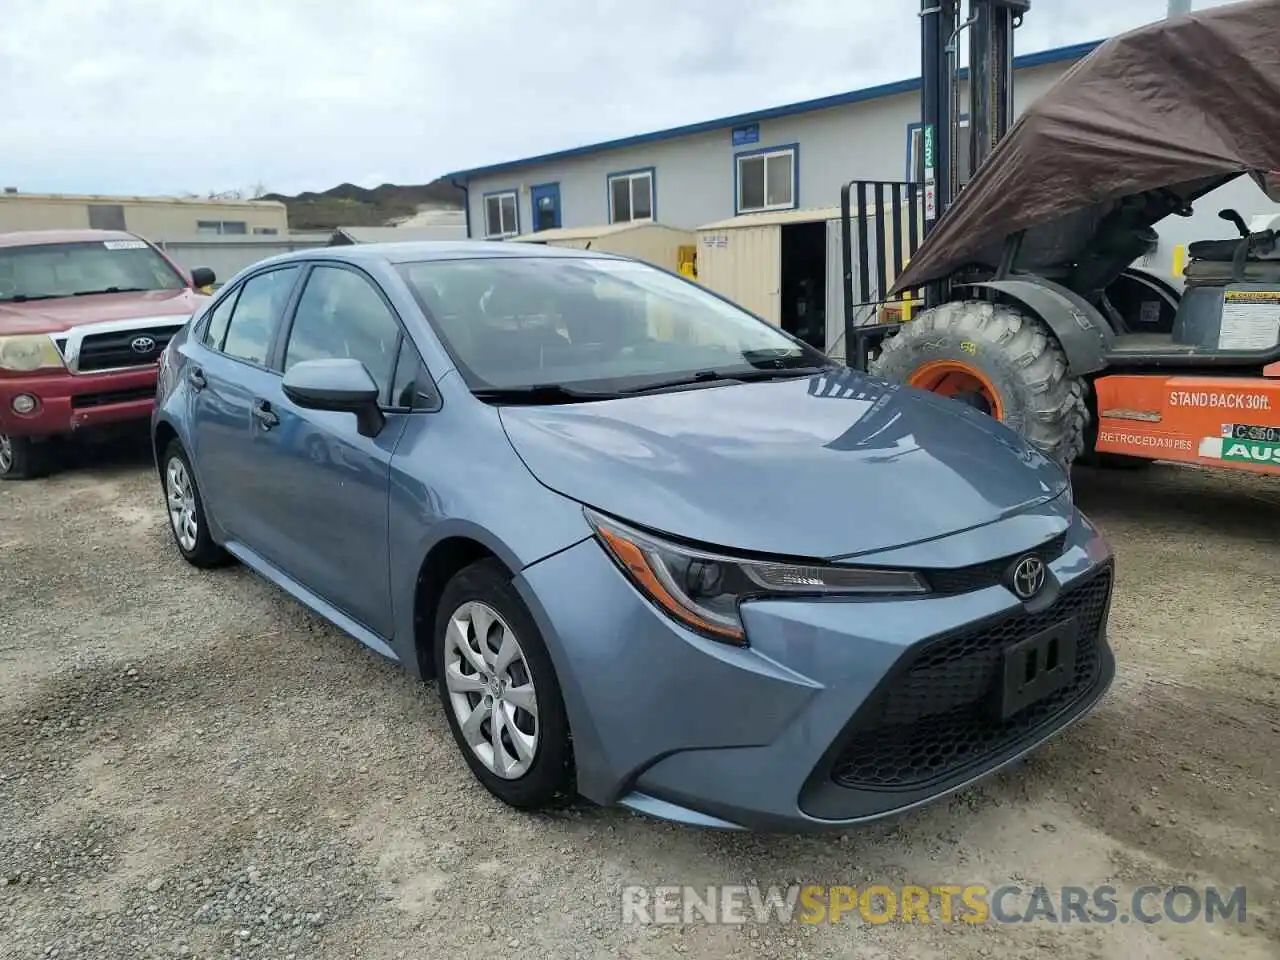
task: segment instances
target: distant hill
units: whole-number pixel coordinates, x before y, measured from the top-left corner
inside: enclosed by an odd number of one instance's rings
[[[385,226],[414,215],[422,206],[462,209],[464,205],[464,192],[441,178],[424,185],[410,186],[383,184],[370,190],[346,182],[323,192],[305,192],[292,196],[271,193],[263,195],[260,199],[279,201],[286,205],[290,230],[298,231],[325,231],[344,226]]]

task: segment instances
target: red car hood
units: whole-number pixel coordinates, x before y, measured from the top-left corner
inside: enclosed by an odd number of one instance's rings
[[[82,324],[101,321],[168,316],[189,316],[208,298],[189,289],[130,293],[105,294],[21,303],[0,303],[0,335],[62,332]]]

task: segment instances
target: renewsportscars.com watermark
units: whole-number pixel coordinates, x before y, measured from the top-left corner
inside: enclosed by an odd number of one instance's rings
[[[1112,886],[1023,887],[1015,885],[886,886],[802,885],[629,886],[621,889],[622,922],[637,924],[712,924],[775,923],[827,924],[857,922],[880,924],[895,922],[911,924],[1066,923],[1128,924],[1245,922],[1246,896],[1244,887],[1140,886],[1126,893]]]

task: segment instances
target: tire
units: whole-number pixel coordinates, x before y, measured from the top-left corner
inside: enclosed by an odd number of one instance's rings
[[[176,439],[171,441],[164,452],[161,469],[161,478],[170,533],[176,547],[187,562],[198,568],[214,568],[230,564],[234,559],[214,541],[210,534],[202,499],[190,462],[180,442]],[[190,526],[185,526],[183,520],[188,517],[192,520]],[[194,537],[189,527],[194,526]]]
[[[433,652],[437,686],[453,737],[475,777],[494,796],[515,809],[534,810],[561,804],[570,797],[574,780],[571,736],[559,683],[542,635],[504,567],[494,559],[485,559],[467,567],[454,576],[445,587],[435,616]],[[506,686],[494,701],[495,688],[484,684],[482,677],[494,675],[496,646],[508,635],[517,643],[517,655],[500,675]],[[482,628],[488,615],[496,617],[487,633],[487,658],[473,644],[477,622]],[[519,703],[529,705],[528,688],[532,688],[537,726],[530,726],[532,715],[515,703],[512,691],[523,691]],[[502,751],[493,750],[493,716],[504,717],[504,729],[498,732]],[[470,739],[463,723],[475,710],[478,736]],[[529,750],[524,756],[516,749],[517,737]],[[478,659],[489,673],[483,673],[475,667]],[[452,628],[455,621],[466,627],[465,632]],[[457,645],[466,642],[471,658]],[[505,775],[496,771],[505,764]],[[530,745],[530,731],[537,735]]]
[[[54,460],[50,444],[36,441],[28,437],[13,437],[0,433],[0,480],[32,480],[46,476],[53,470]]]
[[[950,361],[974,371],[996,391],[1001,408],[1001,420],[1049,457],[1068,467],[1084,450],[1088,413],[1084,381],[1069,376],[1066,355],[1053,333],[1040,319],[1011,306],[980,301],[954,301],[921,313],[903,324],[903,329],[886,340],[879,356],[870,365],[870,373],[887,380],[906,383],[929,362]]]

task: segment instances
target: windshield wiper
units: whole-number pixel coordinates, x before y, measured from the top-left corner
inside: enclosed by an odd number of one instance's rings
[[[78,291],[73,294],[75,297],[83,296],[105,294],[129,292],[146,292],[146,288],[134,287],[125,287],[114,286],[96,290]]]
[[[20,303],[38,301],[52,299],[57,299],[61,295],[53,294],[44,294],[28,295],[18,294],[11,297],[5,298],[0,298],[0,302],[13,303]]]
[[[529,386],[489,388],[478,388],[471,390],[474,396],[484,401],[508,404],[545,404],[580,402],[617,398],[621,394],[610,392],[597,392],[577,390],[557,384],[538,384]]]
[[[627,394],[646,393],[706,383],[740,383],[810,375],[828,369],[826,366],[807,364],[801,367],[766,369],[755,369],[743,371],[727,372],[711,369],[699,371],[682,377],[644,385],[626,390]]]

